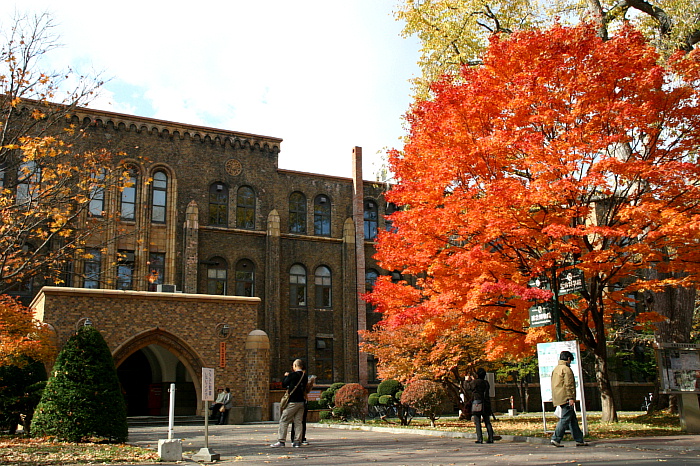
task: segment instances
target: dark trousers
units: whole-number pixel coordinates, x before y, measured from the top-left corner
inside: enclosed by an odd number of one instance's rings
[[[209,418],[212,420],[218,419],[220,418],[220,414],[219,410],[222,405],[221,403],[214,403],[210,408],[211,414]]]
[[[307,440],[306,437],[307,418],[308,410],[308,402],[304,400],[304,407],[302,425],[302,434],[301,436],[302,442]],[[291,433],[291,437],[293,441],[295,437],[295,435],[294,424],[292,424]]]
[[[475,424],[476,429],[477,441],[483,442],[483,436],[481,423],[483,419],[483,421],[487,431],[487,442],[493,442],[494,438],[494,433],[490,418],[490,414],[478,413],[473,413],[473,420]]]
[[[219,417],[218,422],[219,425],[223,425],[227,424],[228,418],[229,409],[225,409],[224,411],[219,413]]]

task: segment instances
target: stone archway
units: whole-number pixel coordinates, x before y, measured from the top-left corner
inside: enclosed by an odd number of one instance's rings
[[[196,400],[201,400],[201,369],[204,365],[197,352],[181,339],[174,335],[162,329],[156,327],[141,332],[128,339],[120,345],[114,350],[113,355],[115,366],[119,369],[121,365],[138,353],[154,345],[162,348],[173,354],[182,364],[193,382],[196,398]],[[200,410],[198,405],[196,411]]]

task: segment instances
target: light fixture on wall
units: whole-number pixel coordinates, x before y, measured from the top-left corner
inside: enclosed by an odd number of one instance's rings
[[[85,327],[91,327],[94,325],[94,321],[91,318],[87,317],[83,317],[85,318],[81,318],[76,322],[75,327],[75,331],[77,332],[80,328]]]

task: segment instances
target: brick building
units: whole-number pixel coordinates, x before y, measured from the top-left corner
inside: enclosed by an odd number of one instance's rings
[[[117,212],[120,216],[107,246],[96,244],[88,259],[75,259],[66,286],[93,290],[176,291],[189,295],[258,297],[252,324],[240,332],[258,329],[267,333],[270,343],[270,379],[275,382],[298,356],[304,359],[320,384],[357,381],[366,385],[375,381],[372,358],[358,351],[357,331],[379,320],[358,296],[383,272],[373,261],[373,241],[378,230],[388,227],[384,219],[388,207],[383,199],[384,185],[363,181],[361,148],[348,149],[347,157],[354,167],[352,179],[278,169],[278,158],[282,139],[80,108],[72,119],[88,135],[80,144],[122,152],[129,165],[131,185],[122,191],[108,189],[93,198],[90,211],[98,222],[101,212]],[[115,358],[122,377],[137,377],[158,360],[163,365],[197,365],[166,345],[149,349],[147,338],[142,345]],[[159,322],[182,317],[149,303],[108,319],[113,328],[97,328],[120,337],[112,343],[117,347],[135,336],[120,333],[120,318],[127,329],[133,319],[148,322],[148,328],[162,328]],[[208,332],[217,324],[235,325],[235,312],[225,321],[207,319],[210,309],[195,306],[191,310]],[[180,337],[183,344],[197,348],[195,331]],[[190,382],[198,375],[191,369],[182,379]],[[153,304],[153,298],[135,298]]]

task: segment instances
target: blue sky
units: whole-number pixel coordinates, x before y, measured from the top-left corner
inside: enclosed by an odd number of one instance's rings
[[[166,120],[284,138],[279,160],[280,168],[347,177],[351,175],[350,155],[354,146],[363,146],[365,179],[374,179],[373,173],[380,161],[378,152],[401,145],[400,137],[405,134],[401,118],[410,105],[410,79],[417,74],[418,45],[416,40],[400,38],[401,25],[393,18],[394,0],[297,0],[232,0],[187,2],[155,1],[90,2],[81,0],[3,0],[0,4],[0,21],[7,26],[14,11],[35,12],[50,11],[57,25],[63,47],[50,55],[50,67],[60,69],[70,65],[79,71],[100,70],[111,79],[91,107]]]

